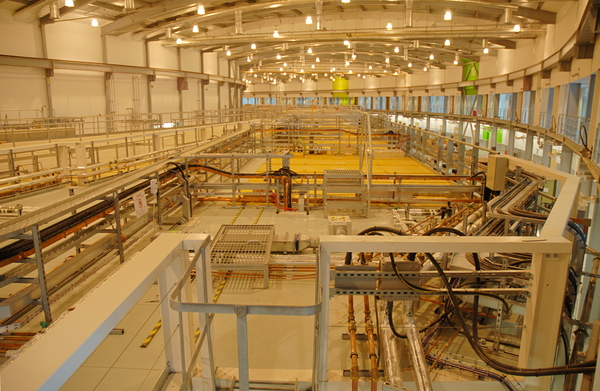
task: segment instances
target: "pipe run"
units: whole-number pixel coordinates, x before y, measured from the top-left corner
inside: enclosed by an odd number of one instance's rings
[[[399,388],[403,386],[403,381],[401,373],[401,361],[400,350],[398,342],[399,341],[394,335],[389,323],[386,305],[386,302],[382,300],[378,300],[379,322],[380,345],[382,348],[382,353],[384,365],[384,371],[385,381],[393,386],[399,387]]]
[[[402,315],[404,326],[405,326],[413,372],[418,391],[433,391],[432,385],[424,352],[418,329],[415,324],[412,311],[413,305],[413,301],[403,301],[403,315]]]
[[[353,295],[348,295],[348,329],[350,337],[351,347],[351,354],[350,356],[352,361],[351,368],[352,391],[358,391],[359,371],[357,343],[356,331],[357,331],[355,318],[354,314],[354,310]]]

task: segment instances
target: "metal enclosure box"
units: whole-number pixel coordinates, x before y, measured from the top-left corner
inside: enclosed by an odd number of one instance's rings
[[[352,234],[352,224],[351,220],[349,216],[328,216],[328,220],[329,234],[332,235],[337,235],[341,234],[350,235]]]
[[[508,157],[501,155],[488,155],[488,165],[486,185],[487,188],[493,191],[501,191],[505,190],[506,174],[508,170]]]

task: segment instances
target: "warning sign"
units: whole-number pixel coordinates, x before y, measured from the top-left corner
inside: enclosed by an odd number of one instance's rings
[[[132,197],[137,218],[139,218],[148,212],[148,208],[144,191],[140,191],[138,192],[133,194]]]

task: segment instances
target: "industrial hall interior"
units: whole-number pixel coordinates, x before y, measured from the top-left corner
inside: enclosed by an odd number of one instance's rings
[[[0,391],[599,391],[597,358],[600,347],[600,193],[600,0],[121,0],[0,0]]]

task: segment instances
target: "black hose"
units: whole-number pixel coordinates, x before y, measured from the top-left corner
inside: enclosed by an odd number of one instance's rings
[[[488,356],[478,344],[477,315],[477,311],[479,300],[477,294],[474,298],[474,308],[472,316],[472,329],[473,335],[470,334],[466,321],[460,310],[456,311],[456,315],[470,345],[480,358],[488,365],[494,369],[507,374],[519,376],[545,376],[558,375],[572,373],[591,373],[595,371],[596,360],[570,365],[546,368],[522,368],[509,365],[497,361]],[[459,303],[447,276],[439,264],[430,253],[426,253],[426,255],[435,267],[448,291],[450,299],[455,308],[459,310]]]
[[[366,229],[358,233],[357,235],[364,235],[369,234],[373,232],[380,232],[380,231],[384,232],[393,233],[400,236],[405,235],[404,232],[401,231],[397,229],[389,227],[381,227],[375,226]],[[347,252],[345,258],[345,262],[344,260],[345,265],[351,265],[352,261],[352,254],[351,252]]]

